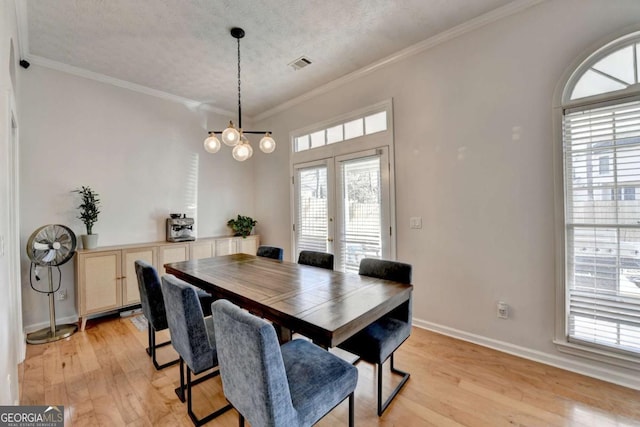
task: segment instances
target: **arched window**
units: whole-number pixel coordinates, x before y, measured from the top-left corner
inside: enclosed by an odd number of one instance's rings
[[[621,359],[633,360],[640,355],[640,68],[640,31],[618,39],[606,45],[591,55],[576,68],[564,88],[562,103],[562,133],[564,172],[565,290],[564,319],[566,341],[575,345],[594,348],[601,353],[618,354]]]

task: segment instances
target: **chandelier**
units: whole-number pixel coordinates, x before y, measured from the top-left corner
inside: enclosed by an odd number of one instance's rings
[[[232,154],[233,158],[238,161],[244,161],[250,158],[253,154],[253,149],[244,134],[265,134],[259,143],[260,150],[266,153],[271,153],[276,149],[276,144],[269,131],[247,131],[242,129],[241,102],[241,77],[240,54],[240,39],[244,37],[245,33],[243,29],[239,28],[232,28],[230,31],[231,36],[237,39],[238,99],[238,127],[236,128],[231,120],[229,126],[223,131],[208,131],[209,135],[204,141],[204,149],[210,153],[217,153],[221,147],[221,143],[215,133],[220,133],[222,141],[227,146],[233,147]]]

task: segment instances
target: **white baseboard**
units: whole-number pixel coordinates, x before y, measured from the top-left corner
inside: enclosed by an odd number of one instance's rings
[[[510,343],[489,338],[426,321],[413,318],[413,325],[417,327],[476,344],[530,360],[559,368],[591,377],[633,389],[640,390],[640,379],[637,375],[631,376],[628,374],[624,374],[615,370],[585,362],[576,361],[566,357],[550,354],[515,345]]]
[[[50,321],[46,321],[30,325],[25,325],[24,330],[26,335],[27,334],[41,329],[50,327]],[[68,316],[63,318],[56,318],[56,324],[78,323],[78,318],[77,314],[72,316]]]
[[[26,331],[22,330],[21,332],[20,330],[20,342],[19,347],[17,350],[17,357],[18,363],[22,363],[25,360],[26,356]]]

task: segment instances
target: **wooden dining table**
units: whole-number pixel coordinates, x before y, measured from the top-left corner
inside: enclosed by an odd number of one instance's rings
[[[269,320],[279,327],[281,341],[290,339],[290,330],[312,339],[314,343],[326,348],[335,347],[370,324],[401,305],[411,303],[412,285],[350,273],[346,273],[245,254],[236,254],[223,256],[165,264],[166,272],[210,293],[215,297],[227,299],[254,314]]]

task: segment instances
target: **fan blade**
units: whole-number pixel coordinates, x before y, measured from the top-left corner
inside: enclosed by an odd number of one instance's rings
[[[48,263],[52,261],[56,256],[56,251],[52,249],[48,251],[48,252],[42,259],[42,261]]]
[[[44,250],[42,251],[48,250],[50,249],[49,244],[40,242],[34,242],[33,244],[33,248],[36,250]]]

